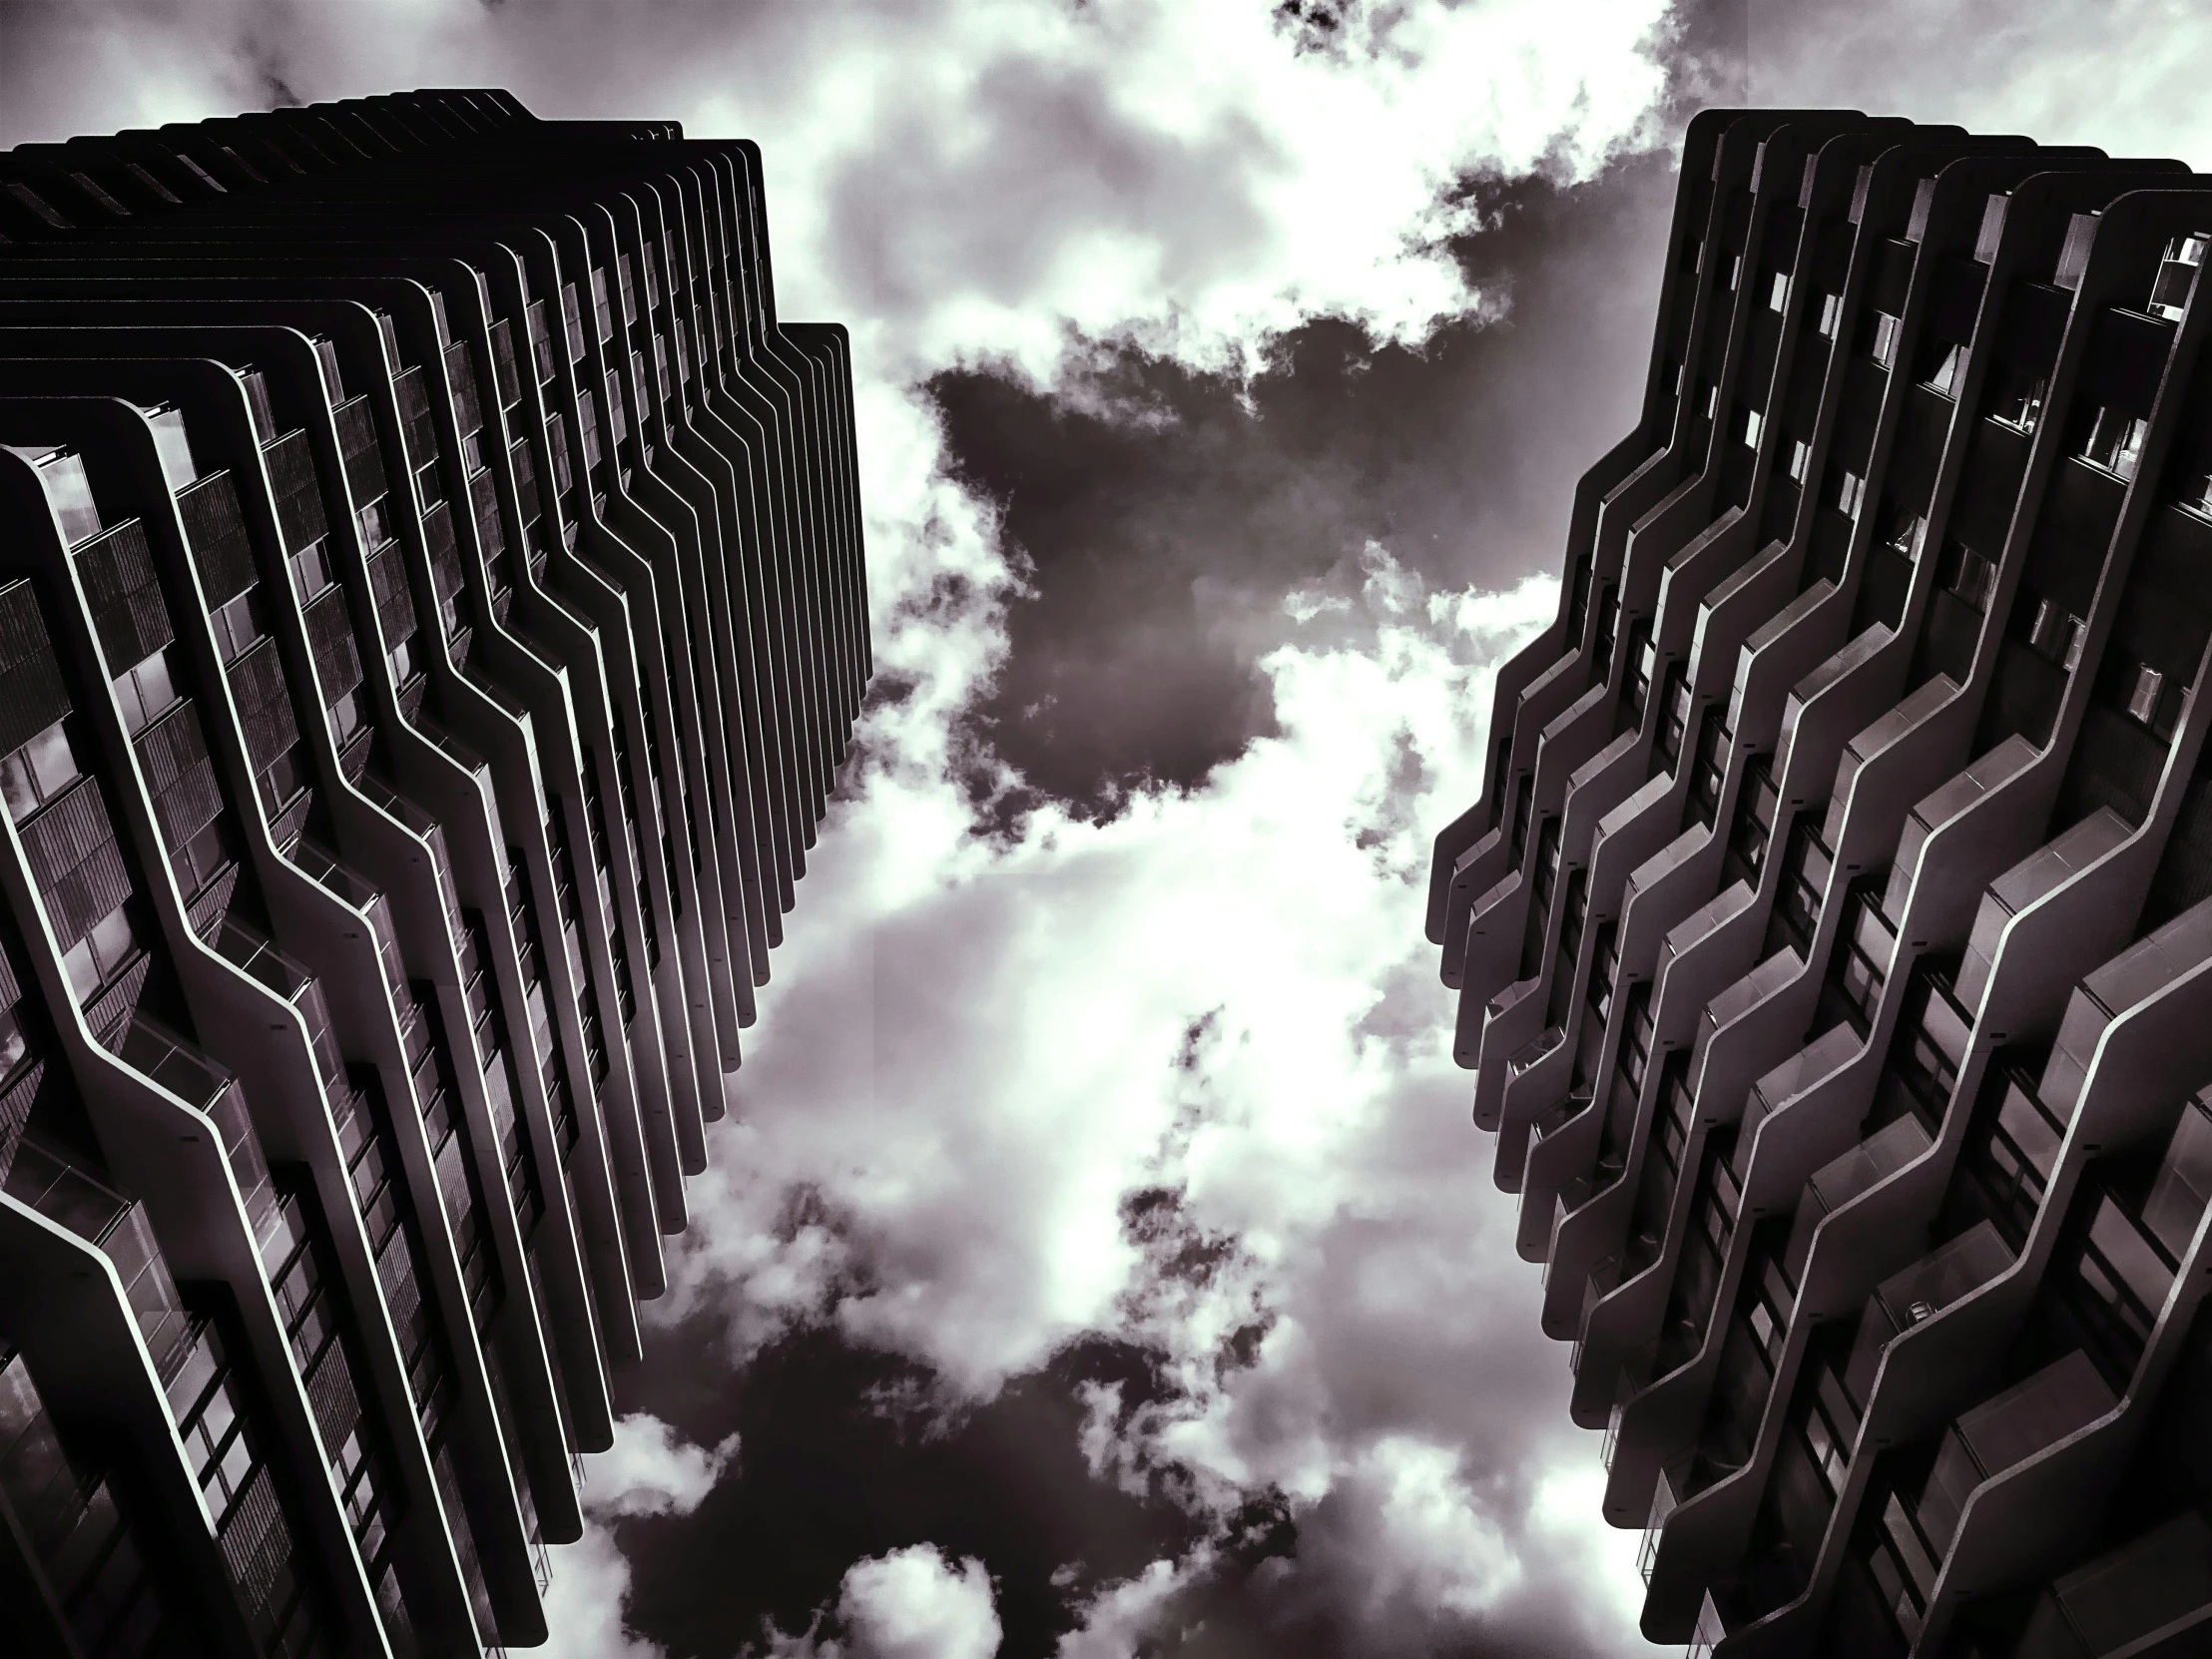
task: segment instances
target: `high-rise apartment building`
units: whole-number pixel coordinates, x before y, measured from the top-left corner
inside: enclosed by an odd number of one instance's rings
[[[14,150],[0,158],[0,1650],[45,1659],[210,1655],[426,1659],[544,1641],[545,1543],[580,1535],[577,1453],[611,1443],[610,1375],[640,1353],[639,1303],[660,1293],[709,1124],[730,1109],[741,1045],[866,685],[870,663],[847,350],[841,329],[777,321],[757,153],[747,144],[685,141],[676,125],[538,121],[503,92],[390,96]]]
[[[1605,1431],[1606,1517],[1644,1531],[1645,1633],[1727,1655],[2077,1659],[2212,1651],[2212,1257],[2204,1226],[2212,1155],[2212,698],[2202,696],[2212,618],[2212,295],[2198,278],[2212,241],[2212,182],[2181,167],[1837,111],[1706,111],[1689,127],[1640,424],[1577,487],[1559,616],[1499,673],[1482,799],[1438,835],[1427,913],[1500,1188],[1519,1195],[1518,1249],[1544,1266],[1543,1327],[1572,1346],[1574,1418]]]

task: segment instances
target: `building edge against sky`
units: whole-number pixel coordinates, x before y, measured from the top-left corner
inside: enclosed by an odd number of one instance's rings
[[[1519,1195],[1518,1249],[1544,1267],[1543,1328],[1571,1348],[1575,1420],[1605,1430],[1607,1519],[1644,1530],[1645,1634],[1701,1653],[2038,1659],[2203,1651],[2212,1634],[2212,1257],[2204,1219],[2212,1177],[2212,699],[2202,695],[2212,631],[2212,299],[2198,279],[2212,235],[2212,183],[2181,166],[1835,111],[1707,111],[1688,130],[1640,424],[1577,487],[1558,618],[1499,673],[1483,798],[1437,835],[1427,914],[1500,1189]]]
[[[661,1293],[708,1125],[731,1107],[741,1048],[868,681],[870,659],[848,352],[840,327],[777,321],[758,152],[748,143],[686,141],[675,123],[540,122],[504,92],[434,90],[17,149],[0,157],[0,1614],[13,1652],[53,1659],[180,1654],[456,1656],[545,1641],[546,1544],[581,1535],[578,1454],[612,1442],[611,1376],[640,1353],[638,1304]]]

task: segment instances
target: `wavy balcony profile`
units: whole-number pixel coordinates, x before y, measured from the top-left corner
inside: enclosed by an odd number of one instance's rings
[[[543,122],[497,90],[386,95],[0,154],[0,1647],[39,1654],[466,1659],[547,1640],[548,1547],[582,1535],[581,1454],[613,1443],[616,1373],[642,1356],[641,1304],[662,1293],[714,1123],[735,1103],[745,1044],[872,669],[848,348],[842,328],[780,320],[770,277],[760,156],[750,144],[687,140],[674,122]]]
[[[1569,1345],[1574,1419],[1604,1432],[1607,1519],[1643,1531],[1644,1633],[1707,1654],[2039,1659],[2193,1650],[2212,1624],[2203,1546],[2212,1529],[2212,1316],[2201,1315],[2212,1071],[2212,302],[2197,279],[2212,251],[2212,193],[2181,166],[1834,112],[1707,110],[1688,129],[1640,424],[1577,488],[1557,620],[1499,674],[1480,799],[1438,835],[1425,924],[1458,1000],[1475,1124],[1498,1134],[1497,1185],[1521,1196],[1516,1248],[1544,1266],[1543,1328]]]

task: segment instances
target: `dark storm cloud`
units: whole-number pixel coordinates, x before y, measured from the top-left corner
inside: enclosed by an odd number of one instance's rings
[[[1505,308],[1500,318],[1447,324],[1419,349],[1376,341],[1350,321],[1320,318],[1270,343],[1262,370],[1244,383],[1122,344],[1102,345],[1050,392],[1001,372],[950,370],[931,380],[957,473],[1002,510],[1005,537],[1029,560],[1029,592],[1010,611],[1011,657],[977,719],[986,739],[1043,794],[1096,812],[1147,780],[1186,788],[1275,724],[1259,659],[1293,631],[1283,603],[1293,590],[1357,586],[1365,548],[1379,542],[1404,566],[1445,585],[1504,586],[1555,563],[1573,478],[1634,420],[1673,179],[1664,156],[1620,161],[1586,185],[1535,180],[1469,187],[1488,228],[1453,245],[1471,283]]]

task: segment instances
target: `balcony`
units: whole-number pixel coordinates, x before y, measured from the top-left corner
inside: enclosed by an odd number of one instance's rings
[[[211,1118],[220,1135],[253,1235],[266,1266],[273,1261],[271,1250],[280,1248],[283,1229],[269,1167],[236,1080],[218,1064],[142,1014],[134,1013],[123,1033],[119,1056],[128,1066]]]
[[[2054,1580],[2036,1603],[2013,1659],[2105,1659],[2122,1654],[2183,1653],[2212,1626],[2212,1527],[2192,1509]]]
[[[1507,1061],[1509,1075],[1516,1077],[1556,1050],[1564,1038],[1564,1030],[1555,1025],[1546,1027],[1512,1054]]]
[[[1728,1635],[1728,1630],[1712,1593],[1709,1589],[1703,1597],[1697,1621],[1685,1653],[1685,1659],[1707,1659]]]
[[[6,1191],[31,1209],[63,1227],[106,1255],[115,1269],[158,1374],[168,1376],[187,1338],[189,1323],[156,1238],[140,1203],[119,1193],[60,1146],[32,1133],[23,1137],[5,1181]]]
[[[1973,921],[1969,941],[1956,978],[1956,998],[1963,1007],[1975,1007],[1982,997],[2005,924],[2118,845],[2129,833],[2127,825],[2107,808],[2099,810],[2003,873],[1987,887]]]
[[[1907,1114],[1821,1168],[1807,1182],[1793,1222],[1790,1240],[1783,1258],[1783,1270],[1793,1283],[1801,1283],[1816,1231],[1824,1219],[1921,1157],[1933,1145],[1929,1134],[1918,1118]]]
[[[1662,1466],[1656,1479],[1650,1515],[1638,1550],[1638,1568],[1640,1577],[1648,1585],[1651,1580],[1665,1523],[1679,1503],[1676,1487],[1679,1465],[1683,1459],[1679,1459]]]
[[[384,894],[318,844],[300,836],[284,852],[288,860],[317,883],[366,916],[390,987],[404,987],[406,978],[388,903]]]
[[[2103,1034],[2121,1014],[2162,996],[2212,958],[2212,901],[2196,905],[2145,938],[2140,939],[2085,978],[2067,1001],[2056,1043],[2041,1079],[2041,1096],[2059,1115],[2070,1118],[2078,1105],[2089,1068]],[[2152,1084],[2148,1074],[2129,1078],[2137,1093]],[[2202,1081],[2198,1072],[2185,1087]]]
[[[1865,1046],[1857,1030],[1847,1023],[1835,1026],[1758,1079],[1747,1098],[1736,1153],[1739,1171],[1748,1166],[1749,1151],[1759,1125],[1817,1084],[1836,1073],[1860,1054]]]
[[[1948,1553],[1970,1497],[1984,1482],[2014,1467],[2109,1412],[2117,1400],[2088,1356],[2076,1350],[1958,1417],[1944,1432],[1915,1514],[1939,1563]]]
[[[57,1433],[22,1356],[0,1347],[0,1496],[35,1555],[59,1606],[83,1653],[140,1653],[162,1643],[162,1611],[141,1564],[147,1540],[136,1540],[105,1476],[75,1461]]]
[[[1863,1406],[1869,1401],[1884,1352],[1896,1336],[1933,1317],[1996,1277],[2011,1265],[2012,1256],[1992,1224],[1985,1220],[1883,1283],[1869,1301],[1843,1381],[1853,1398]]]
[[[313,976],[263,934],[227,915],[220,922],[212,944],[222,956],[295,1008],[304,1022],[319,1075],[326,1086],[336,1086],[344,1067],[331,1030],[325,999]]]

